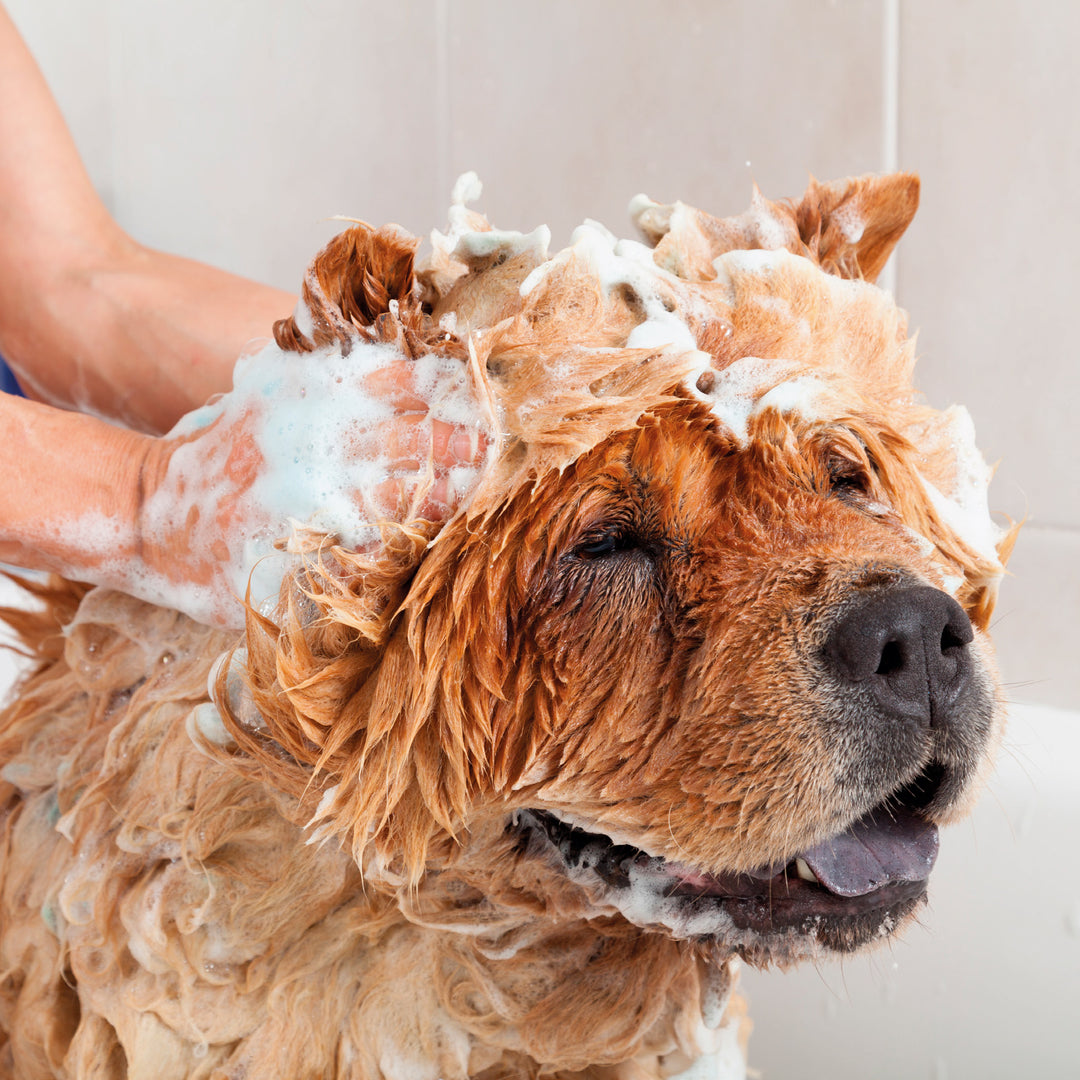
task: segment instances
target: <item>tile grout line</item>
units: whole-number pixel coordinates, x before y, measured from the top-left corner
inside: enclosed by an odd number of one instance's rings
[[[884,0],[883,83],[883,165],[886,172],[898,169],[899,149],[899,102],[900,0]]]
[[[450,177],[452,136],[451,124],[449,54],[450,48],[450,0],[435,0],[435,18],[436,40],[435,74],[436,90],[435,115],[438,135],[435,204],[435,208],[442,208],[447,200],[451,186]]]
[[[882,75],[882,171],[886,173],[895,172],[899,164],[899,104],[900,0],[883,0]],[[879,284],[895,296],[898,282],[897,256],[894,252],[888,261],[879,279]]]

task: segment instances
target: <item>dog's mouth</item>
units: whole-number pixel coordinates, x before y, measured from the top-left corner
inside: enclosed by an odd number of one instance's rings
[[[516,822],[526,840],[555,850],[568,876],[602,895],[603,902],[618,908],[627,919],[641,926],[662,925],[679,937],[696,938],[723,937],[753,958],[763,955],[761,937],[809,937],[833,949],[846,952],[890,932],[925,896],[928,879],[938,852],[938,829],[919,812],[927,789],[936,779],[928,775],[871,810],[846,830],[799,853],[786,862],[743,873],[708,874],[683,863],[653,855],[568,822],[549,810],[520,811]]]

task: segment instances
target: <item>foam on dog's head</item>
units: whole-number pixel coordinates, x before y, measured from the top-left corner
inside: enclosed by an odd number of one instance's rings
[[[812,186],[799,203],[770,204],[757,193],[749,214],[721,221],[686,206],[635,200],[632,210],[651,245],[617,239],[596,222],[581,226],[567,249],[548,257],[546,231],[498,232],[465,204],[479,193],[473,177],[459,183],[447,234],[433,234],[433,254],[413,270],[411,239],[358,226],[331,244],[309,272],[299,313],[276,329],[280,349],[330,348],[342,357],[379,342],[415,359],[434,354],[467,370],[477,409],[492,417],[492,450],[452,521],[425,547],[438,528],[416,519],[385,528],[379,551],[351,551],[333,521],[323,525],[339,542],[310,542],[308,562],[274,621],[251,612],[248,629],[249,691],[269,735],[226,717],[237,741],[281,781],[303,791],[316,768],[340,783],[318,814],[351,837],[360,862],[373,855],[415,880],[429,857],[467,824],[478,792],[490,800],[496,776],[517,780],[524,764],[499,759],[508,744],[491,724],[506,676],[500,656],[470,650],[480,621],[500,618],[490,602],[527,571],[501,556],[517,520],[528,520],[533,493],[597,446],[664,410],[681,407],[696,431],[710,425],[738,448],[760,439],[826,439],[867,473],[888,512],[923,537],[941,573],[979,626],[988,620],[1006,546],[985,512],[986,469],[956,414],[938,414],[918,402],[910,385],[914,346],[891,296],[871,284],[915,209],[918,181],[905,175]]]
[[[656,249],[656,262],[680,276],[691,280],[712,280],[716,257],[735,250],[784,250],[810,258],[828,273],[875,282],[891,252],[912,219],[918,206],[919,180],[913,173],[884,176],[864,176],[823,185],[813,180],[800,201],[771,202],[755,187],[750,209],[741,215],[719,219],[680,202],[664,205],[639,194],[630,204],[631,217]]]

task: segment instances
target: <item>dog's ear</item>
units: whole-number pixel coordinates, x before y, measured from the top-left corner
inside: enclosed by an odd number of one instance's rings
[[[750,209],[742,214],[721,219],[681,203],[665,205],[637,195],[630,207],[631,216],[655,251],[655,262],[686,280],[707,281],[715,279],[714,260],[732,250],[785,250],[815,260],[825,271],[844,277],[875,281],[918,207],[919,181],[917,175],[900,173],[884,176],[869,175],[822,184],[813,179],[801,200],[770,201],[755,187]]]
[[[337,797],[319,805],[344,833],[356,832],[356,850],[362,853],[375,833],[384,840],[381,850],[402,855],[414,876],[421,874],[428,852],[457,824],[461,768],[452,777],[426,725],[432,702],[412,692],[421,682],[401,608],[417,570],[445,523],[421,515],[424,489],[387,522],[371,516],[382,537],[372,549],[351,550],[316,529],[295,529],[287,550],[301,558],[285,584],[274,617],[248,606],[245,640],[217,670],[212,694],[239,753],[227,752],[238,768],[252,769],[303,804],[313,791],[344,779]],[[346,355],[368,342],[393,344],[403,361],[435,355],[473,373],[466,344],[451,331],[438,328],[424,311],[415,285],[414,258],[418,241],[393,225],[376,229],[359,222],[333,239],[316,257],[307,272],[295,313],[274,325],[275,342],[286,352],[308,353],[327,347]]]
[[[391,311],[391,303],[397,304],[400,316],[413,304],[414,260],[419,239],[392,225],[376,228],[358,221],[354,226],[337,235],[320,252],[309,267],[303,283],[301,301],[293,315],[276,323],[273,330],[275,341],[283,350],[305,352],[328,345],[341,344],[346,350],[358,332],[370,328],[380,316]]]
[[[893,249],[913,218],[918,206],[920,185],[918,175],[911,173],[898,173],[882,176],[870,175],[822,184],[813,179],[801,200],[793,206],[800,237],[809,255],[817,260],[824,270],[848,278],[860,278],[872,283],[876,280]]]
[[[358,864],[382,883],[418,882],[431,858],[451,851],[479,777],[485,775],[490,757],[490,717],[501,680],[501,655],[486,632],[488,603],[477,603],[473,597],[485,583],[491,556],[486,533],[475,537],[462,517],[449,525],[454,537],[428,550],[430,535],[414,529],[390,531],[384,551],[370,556],[331,548],[299,574],[275,621],[249,607],[245,644],[227,655],[212,678],[213,698],[236,748],[223,750],[235,767],[253,774],[297,800],[321,840],[336,835],[351,845]]]

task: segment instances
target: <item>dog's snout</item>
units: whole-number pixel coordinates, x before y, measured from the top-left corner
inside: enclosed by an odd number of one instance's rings
[[[929,586],[912,586],[901,588],[875,589],[848,610],[832,630],[824,648],[828,666],[845,681],[864,686],[886,717],[932,725],[946,723],[949,710],[972,680],[972,661],[967,647],[973,638],[972,625],[960,605],[948,594]]]

